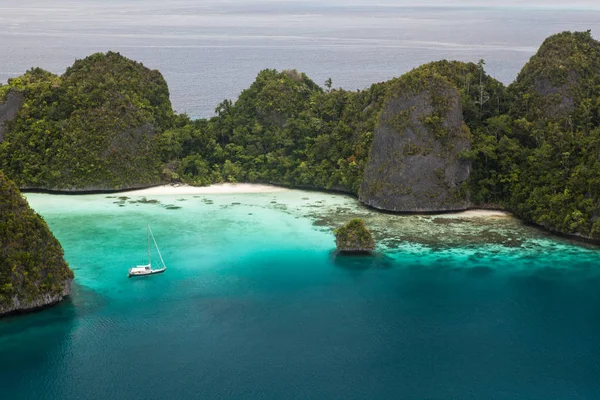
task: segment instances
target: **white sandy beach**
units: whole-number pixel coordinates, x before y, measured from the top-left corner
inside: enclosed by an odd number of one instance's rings
[[[271,185],[262,184],[240,183],[222,183],[201,187],[197,187],[183,184],[163,185],[144,189],[134,190],[123,192],[123,194],[142,196],[173,195],[204,195],[227,194],[243,194],[274,193],[288,191],[292,189]],[[462,218],[485,217],[508,217],[513,215],[509,212],[498,210],[475,209],[459,212],[442,214],[438,214],[437,217],[446,218]]]
[[[498,210],[478,209],[473,209],[460,212],[436,215],[436,217],[449,218],[462,218],[485,217],[509,217],[513,215],[510,212]]]
[[[174,195],[229,194],[256,193],[269,193],[280,192],[290,190],[285,188],[271,185],[260,184],[238,183],[234,184],[230,183],[224,183],[201,187],[198,187],[180,184],[176,185],[165,185],[142,189],[123,192],[125,194],[145,196],[166,195]]]

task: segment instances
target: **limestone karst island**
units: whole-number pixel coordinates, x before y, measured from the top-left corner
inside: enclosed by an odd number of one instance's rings
[[[110,398],[245,399],[426,399],[595,399],[600,391],[597,375],[600,285],[600,10],[594,2],[481,5],[381,3],[365,0],[349,5],[338,2],[191,2],[47,2],[42,17],[32,0],[1,5],[0,60],[0,397],[10,399]]]
[[[346,224],[340,227],[335,230],[336,242],[337,250],[343,253],[369,253],[376,249],[376,245],[371,233],[365,225],[363,219],[353,219]]]

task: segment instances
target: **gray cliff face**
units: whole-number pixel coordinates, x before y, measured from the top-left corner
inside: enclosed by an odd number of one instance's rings
[[[416,93],[401,93],[396,97],[390,98],[385,105],[377,127],[374,133],[373,145],[360,189],[359,199],[366,204],[379,209],[400,212],[437,212],[463,210],[470,206],[466,190],[462,187],[470,175],[470,163],[460,159],[460,152],[470,149],[470,136],[469,131],[463,120],[462,108],[459,95],[455,88],[444,82],[436,82],[433,89],[423,89]],[[443,108],[434,105],[441,100],[445,103]]]
[[[7,129],[7,124],[15,118],[23,102],[24,98],[20,93],[14,92],[9,92],[4,103],[0,103],[0,143],[4,142],[4,135]]]
[[[9,314],[30,312],[31,311],[44,308],[58,303],[71,293],[72,283],[72,279],[70,279],[65,282],[64,289],[61,293],[55,294],[47,293],[29,302],[20,300],[18,296],[14,296],[10,304],[3,306],[0,305],[0,316]]]
[[[555,119],[565,117],[574,111],[575,107],[575,101],[572,89],[577,87],[580,77],[576,71],[569,71],[567,80],[564,84],[558,85],[554,84],[548,77],[539,77],[534,80],[534,92],[540,97],[539,101],[543,103],[541,110],[544,118]]]

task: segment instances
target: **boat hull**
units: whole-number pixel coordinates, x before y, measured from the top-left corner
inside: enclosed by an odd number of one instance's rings
[[[164,273],[166,270],[166,268],[161,268],[163,269],[153,270],[152,270],[148,272],[133,273],[129,273],[128,276],[129,278],[136,277],[142,277],[147,276]]]

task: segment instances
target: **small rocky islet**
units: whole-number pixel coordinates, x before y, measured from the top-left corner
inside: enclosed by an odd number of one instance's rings
[[[235,102],[227,100],[218,105],[216,117],[195,120],[172,111],[168,87],[161,73],[113,52],[95,54],[77,61],[60,76],[36,67],[0,86],[0,171],[20,188],[74,192],[123,190],[173,182],[201,185],[229,181],[272,183],[289,187],[334,190],[357,196],[362,203],[381,210],[400,212],[444,212],[484,206],[507,209],[524,220],[558,233],[600,240],[600,168],[598,140],[600,136],[600,43],[587,32],[562,32],[547,38],[508,88],[485,72],[485,62],[471,63],[444,60],[423,65],[397,78],[357,91],[321,87],[305,75],[294,70],[263,70]],[[28,306],[62,298],[72,274],[55,251],[52,265],[62,271],[55,282],[46,283],[41,273],[38,288],[21,286],[9,262],[0,267],[1,302]],[[14,269],[47,267],[40,258],[35,266],[30,259]],[[41,244],[32,239],[31,251],[39,251]],[[57,248],[48,230],[47,245]],[[3,183],[3,190],[14,196],[14,190]],[[2,244],[14,242],[3,236]]]
[[[362,219],[357,218],[350,221],[344,225],[334,230],[336,241],[336,245],[337,251],[341,253],[368,254],[375,250],[376,246],[375,242],[371,233],[364,223]]]

